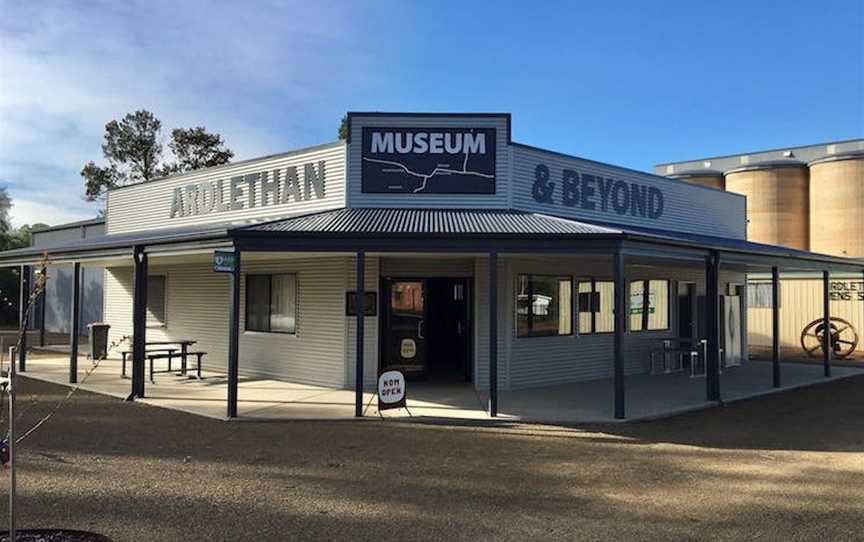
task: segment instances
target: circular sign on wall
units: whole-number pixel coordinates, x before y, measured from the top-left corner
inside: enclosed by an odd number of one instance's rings
[[[378,408],[381,410],[404,407],[406,400],[406,391],[404,374],[400,371],[396,370],[389,370],[380,374],[378,381]]]
[[[410,338],[406,338],[401,341],[400,350],[400,354],[402,358],[407,359],[413,359],[416,355],[417,351],[416,342]]]

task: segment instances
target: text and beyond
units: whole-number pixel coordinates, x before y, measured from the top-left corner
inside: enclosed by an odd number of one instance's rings
[[[661,190],[655,187],[613,178],[608,178],[564,168],[559,179],[553,181],[548,165],[538,164],[535,169],[535,178],[532,189],[533,199],[539,203],[577,207],[586,210],[608,212],[656,220],[662,216],[664,211],[664,196]]]

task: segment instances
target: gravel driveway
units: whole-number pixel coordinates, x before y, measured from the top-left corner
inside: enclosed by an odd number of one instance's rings
[[[81,392],[21,447],[19,481],[19,527],[65,527],[100,532],[121,541],[251,540],[613,540],[864,540],[864,378],[856,378],[666,420],[641,424],[572,429],[532,426],[483,428],[372,421],[314,422],[223,422]],[[22,379],[19,408],[28,409],[19,426],[25,430],[66,392],[66,388]],[[0,507],[0,518],[6,517],[6,499]]]

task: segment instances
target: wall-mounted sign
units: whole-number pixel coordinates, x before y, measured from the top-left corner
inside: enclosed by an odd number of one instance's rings
[[[377,292],[365,292],[364,299],[364,316],[377,316]],[[356,291],[346,292],[346,316],[356,316],[357,312],[356,299],[357,301]]]
[[[363,193],[490,194],[495,194],[496,140],[496,128],[382,128],[364,127],[362,131],[362,152],[361,183]]]
[[[387,370],[379,375],[378,384],[378,407],[379,411],[388,409],[401,408],[406,405],[406,393],[405,378],[403,373],[397,370]]]
[[[189,184],[174,189],[169,214],[170,218],[193,216],[285,204],[325,197],[326,175],[325,161],[305,164],[302,168],[302,176],[296,166],[262,171],[228,178]]]
[[[832,301],[864,301],[864,281],[830,281],[829,296]]]
[[[215,272],[232,273],[236,269],[237,261],[236,253],[224,251],[214,251],[213,270]]]
[[[532,187],[532,197],[538,203],[571,207],[578,207],[582,209],[657,220],[664,214],[664,196],[662,191],[656,187],[619,179],[603,177],[566,168],[553,178],[549,165],[540,163],[535,168],[535,180]]]

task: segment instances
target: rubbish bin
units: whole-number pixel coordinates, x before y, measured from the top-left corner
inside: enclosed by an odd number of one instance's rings
[[[107,356],[109,324],[101,322],[88,323],[89,347],[89,358],[94,361],[105,359]]]

